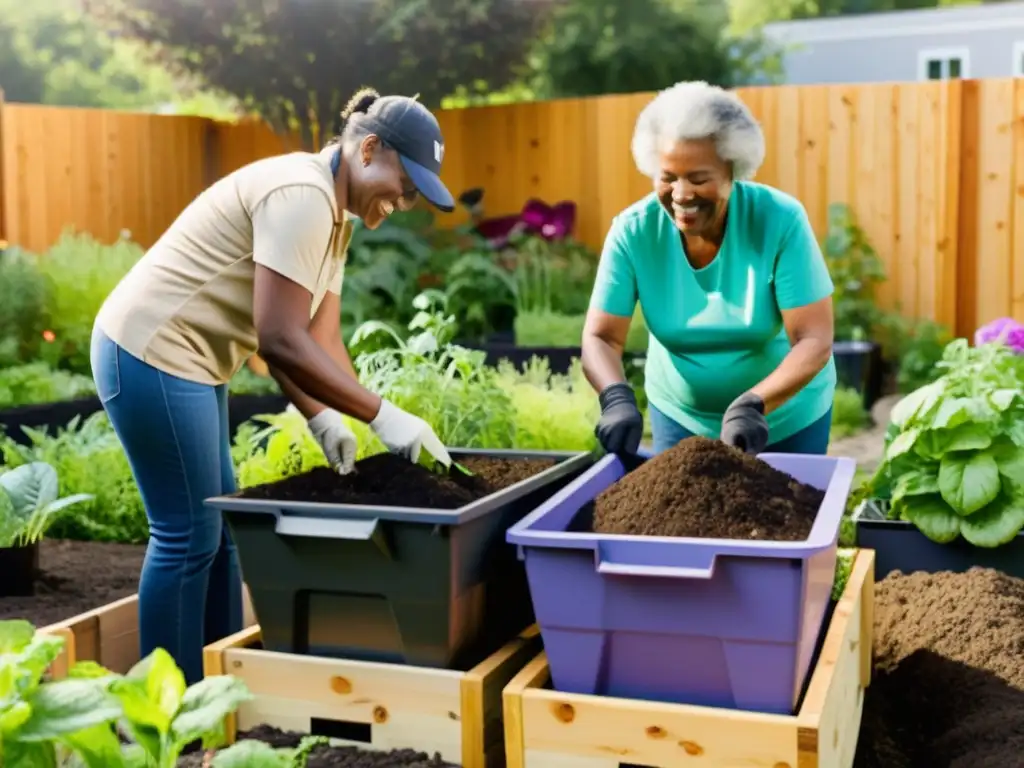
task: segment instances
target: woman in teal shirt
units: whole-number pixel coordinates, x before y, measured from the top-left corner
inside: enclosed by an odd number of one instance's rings
[[[770,451],[824,455],[828,445],[836,374],[832,351],[833,333],[832,282],[804,208],[795,198],[751,180],[764,158],[764,137],[753,115],[735,95],[702,82],[682,82],[658,94],[638,118],[631,147],[638,169],[654,181],[654,192],[621,212],[613,221],[603,249],[582,342],[583,365],[588,379],[599,395],[602,414],[595,432],[606,451],[635,454],[643,432],[642,418],[623,371],[622,351],[637,302],[651,332],[645,374],[655,452],[661,452],[691,434],[717,438],[751,453]]]

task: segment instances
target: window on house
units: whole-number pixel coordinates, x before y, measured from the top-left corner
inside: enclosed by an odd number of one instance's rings
[[[919,58],[920,79],[939,80],[967,78],[968,56],[966,49],[921,50]]]

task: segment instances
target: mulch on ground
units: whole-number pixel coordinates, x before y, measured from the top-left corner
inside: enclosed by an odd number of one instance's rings
[[[358,461],[352,473],[342,476],[329,468],[322,467],[275,482],[251,487],[237,494],[242,498],[348,504],[456,509],[539,473],[554,465],[555,461],[546,459],[501,459],[490,457],[472,457],[463,459],[460,463],[473,474],[468,475],[453,467],[447,474],[437,473],[394,454],[382,453]]]
[[[136,593],[146,546],[109,543],[51,540],[42,540],[40,547],[40,571],[36,583],[36,595],[29,597],[0,597],[0,619],[25,619],[39,627],[64,620]]]
[[[825,495],[823,491],[801,483],[757,458],[716,440],[698,436],[685,439],[672,448],[648,460],[595,498],[593,531],[607,534],[784,541],[807,540]]]
[[[874,639],[875,673],[867,692],[855,768],[1016,768],[1024,763],[1024,581],[993,570],[975,567],[966,573],[892,574],[876,585]]]
[[[349,746],[340,747],[318,746],[312,751],[305,765],[309,768],[458,768],[457,764],[446,762],[437,754],[431,755],[411,749],[401,749],[377,752]],[[237,733],[237,740],[252,739],[264,742],[276,748],[296,748],[304,736],[265,725]],[[203,768],[209,764],[202,751],[181,757],[178,762],[178,768]]]

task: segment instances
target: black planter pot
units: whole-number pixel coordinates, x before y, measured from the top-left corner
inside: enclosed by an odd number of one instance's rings
[[[26,546],[6,548],[0,548],[0,598],[7,597],[23,597],[35,595],[35,579],[39,566],[39,548],[38,541]]]
[[[870,409],[882,394],[884,374],[881,355],[881,346],[873,342],[861,341],[838,341],[833,344],[833,354],[836,365],[838,381],[841,386],[852,388],[862,395],[865,407]]]
[[[870,520],[856,520],[856,546],[875,551],[875,577],[879,580],[896,570],[906,573],[917,571],[932,573],[943,571],[962,573],[975,566],[991,568],[1019,578],[1024,578],[1024,531],[1008,544],[995,548],[976,547],[961,537],[948,544],[939,544],[929,539],[911,523],[902,521]]]
[[[22,445],[30,445],[30,440],[21,428],[45,429],[52,434],[64,427],[76,416],[84,419],[101,410],[103,405],[94,397],[69,401],[26,406],[0,411],[0,425],[11,439]],[[282,395],[230,395],[229,400],[229,427],[233,437],[241,424],[259,414],[281,412],[287,405],[287,399]]]

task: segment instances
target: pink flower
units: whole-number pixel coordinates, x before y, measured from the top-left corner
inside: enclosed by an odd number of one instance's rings
[[[42,335],[43,339],[48,343],[54,343],[56,336],[52,330],[43,330]]]

